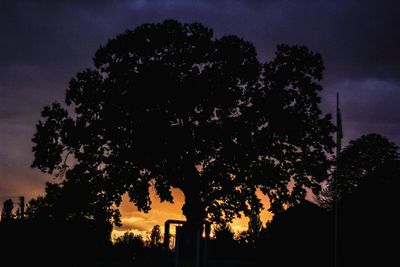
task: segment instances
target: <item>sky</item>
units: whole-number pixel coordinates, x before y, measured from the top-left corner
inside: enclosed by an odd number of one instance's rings
[[[344,139],[344,144],[364,134],[374,132],[382,134],[400,145],[400,117],[397,106],[400,102],[400,30],[399,1],[313,0],[222,0],[218,1],[206,0],[123,0],[119,1],[45,0],[1,0],[0,8],[0,201],[12,196],[24,195],[28,199],[43,193],[45,181],[56,181],[51,177],[30,168],[33,158],[31,141],[42,107],[55,101],[63,102],[68,83],[79,71],[92,66],[91,60],[96,50],[118,34],[146,23],[174,19],[184,22],[200,22],[213,29],[216,37],[231,34],[237,35],[253,43],[257,50],[260,60],[264,62],[272,58],[277,44],[305,45],[314,51],[322,54],[326,69],[324,74],[321,109],[326,113],[335,113],[336,92],[340,92]],[[122,210],[125,227],[120,231],[129,229],[143,232],[154,224],[162,224],[165,217],[183,218],[180,212],[181,197],[177,191],[177,203],[171,206],[157,203],[150,214],[145,216],[135,211],[132,204],[124,203]]]

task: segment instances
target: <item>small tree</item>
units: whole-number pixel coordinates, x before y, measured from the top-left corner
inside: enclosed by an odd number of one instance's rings
[[[351,193],[358,187],[376,173],[382,171],[382,167],[391,162],[399,160],[398,147],[392,142],[382,135],[372,133],[374,134],[370,134],[364,135],[357,139],[350,142],[349,146],[345,148],[343,152],[340,154],[340,158],[338,170],[338,177],[337,181],[340,194]]]
[[[126,232],[121,236],[117,238],[114,245],[118,252],[120,252],[120,257],[125,258],[125,260],[134,261],[139,259],[143,256],[143,252],[145,244],[145,243],[142,236],[130,232]]]
[[[396,175],[399,173],[399,162],[400,158],[397,146],[385,137],[375,133],[364,135],[354,140],[350,141],[349,145],[341,152],[337,169],[332,175],[326,188],[318,199],[320,203],[331,208],[336,197],[340,199],[344,198],[354,193],[363,187],[367,186],[382,185],[387,184],[387,186],[394,185],[393,181],[397,179]]]
[[[159,225],[155,225],[152,229],[150,236],[150,247],[155,248],[157,248],[161,246],[162,238],[160,227]]]
[[[15,215],[13,211],[14,207],[14,205],[12,199],[8,199],[4,201],[3,206],[2,212],[1,215],[1,221],[3,222],[7,222],[12,221],[15,217]]]

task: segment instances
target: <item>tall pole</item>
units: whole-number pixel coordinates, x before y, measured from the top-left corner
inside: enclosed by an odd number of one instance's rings
[[[24,196],[21,196],[19,197],[20,203],[19,202],[20,208],[20,219],[22,220],[24,219],[24,215],[25,209],[24,211],[25,205]]]
[[[341,140],[343,137],[341,118],[340,110],[339,105],[339,93],[337,93],[336,102],[336,128],[337,126],[336,133],[336,158],[335,183],[335,196],[334,225],[334,267],[338,267],[339,255],[338,251],[339,249],[339,223],[338,216],[339,218],[338,210],[339,212],[338,201],[339,197],[338,184],[338,180],[340,176],[339,173],[339,161],[341,149]]]
[[[336,124],[337,128],[336,133],[336,159],[338,162],[341,150],[341,140],[343,137],[342,123],[341,118],[341,114],[339,104],[339,93],[337,93],[336,104]]]

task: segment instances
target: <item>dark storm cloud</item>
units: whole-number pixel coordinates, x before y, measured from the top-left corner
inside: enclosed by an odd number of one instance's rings
[[[2,30],[8,38],[2,42],[10,52],[0,64],[33,63],[72,65],[89,65],[90,57],[98,46],[128,28],[132,28],[142,23],[159,21],[168,18],[175,18],[185,21],[200,21],[214,28],[217,34],[231,33],[240,35],[254,42],[263,58],[270,56],[278,43],[305,44],[322,53],[329,68],[341,75],[382,75],[386,77],[399,77],[399,66],[400,54],[396,52],[400,44],[400,32],[395,28],[400,22],[397,12],[399,5],[396,1],[311,1],[307,0],[293,1],[241,1],[237,0],[207,1],[129,1],[23,1],[16,4],[6,0],[6,8],[2,8]]]
[[[395,25],[400,25],[400,17],[398,13],[400,5],[398,1],[348,1],[344,0],[328,1],[317,1],[302,0],[298,1],[249,1],[259,3],[253,6],[254,16],[260,25],[258,34],[254,36],[258,42],[274,45],[277,43],[304,44],[322,54],[331,75],[349,78],[361,78],[368,76],[396,79],[400,78],[400,70],[399,66],[400,58],[398,51],[400,44],[400,32]],[[257,47],[262,49],[262,45]]]
[[[1,42],[2,49],[1,60],[1,66],[16,65],[20,64],[25,65],[38,65],[42,68],[58,66],[66,68],[72,65],[80,65],[88,63],[89,55],[93,54],[94,43],[98,46],[103,34],[107,37],[109,27],[113,28],[113,25],[108,23],[105,18],[101,22],[104,9],[95,9],[84,6],[74,6],[68,1],[45,4],[43,3],[48,1],[16,1],[17,5],[8,3],[9,7],[4,9],[0,20],[2,33],[6,36]],[[104,26],[100,30],[99,26]]]
[[[322,54],[326,67],[324,84],[325,88],[322,96],[324,111],[334,112],[335,92],[341,91],[342,107],[346,138],[354,138],[365,132],[379,131],[400,144],[400,129],[399,116],[396,112],[400,93],[400,54],[397,50],[400,45],[400,17],[397,13],[400,5],[397,1],[366,1],[346,0],[325,1],[299,0],[295,1],[279,0],[228,0],[214,1],[210,0],[196,1],[181,0],[169,1],[164,0],[82,1],[78,0],[48,1],[16,1],[2,0],[0,4],[0,147],[0,176],[3,193],[7,179],[15,184],[19,181],[25,185],[30,181],[33,188],[44,181],[38,173],[28,169],[32,161],[31,140],[42,107],[54,101],[62,101],[69,81],[77,72],[91,66],[91,59],[97,48],[118,34],[146,22],[158,22],[170,17],[185,22],[198,21],[214,29],[215,35],[236,34],[255,44],[261,60],[271,59],[276,45],[280,43],[303,44]]]

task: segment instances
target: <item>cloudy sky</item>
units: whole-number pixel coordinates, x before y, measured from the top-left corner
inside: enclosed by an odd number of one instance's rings
[[[397,106],[400,102],[400,30],[399,1],[314,0],[223,0],[219,1],[205,0],[147,0],[95,1],[62,0],[58,1],[44,0],[1,0],[0,8],[0,202],[9,196],[24,195],[29,199],[43,192],[44,182],[53,179],[29,168],[33,158],[31,140],[43,106],[55,101],[62,102],[69,80],[79,71],[91,66],[91,59],[97,48],[118,34],[144,23],[157,22],[170,18],[186,22],[200,22],[214,29],[215,35],[237,34],[256,46],[261,62],[272,58],[276,45],[283,43],[304,45],[322,54],[326,68],[323,84],[322,101],[323,112],[335,113],[335,94],[340,91],[345,142],[370,132],[381,133],[400,145],[400,117]],[[145,220],[160,223],[156,217]],[[131,208],[126,208],[127,215]]]

